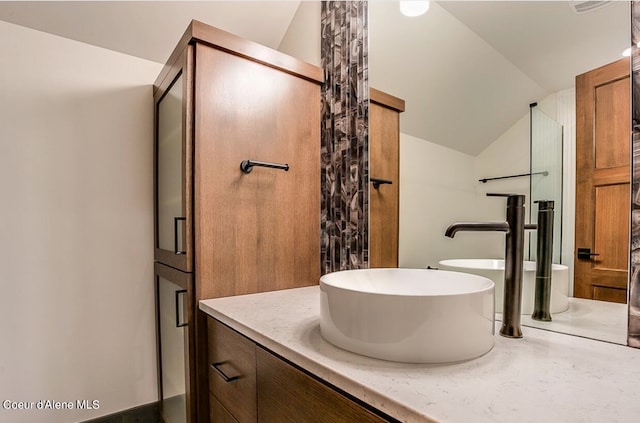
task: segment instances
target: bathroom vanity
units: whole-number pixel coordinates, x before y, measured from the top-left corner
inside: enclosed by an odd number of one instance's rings
[[[321,421],[329,423],[350,422],[373,423],[388,421],[328,386],[302,370],[288,363],[260,345],[213,318],[208,318],[209,344],[209,386],[210,422],[281,422],[285,420],[295,422]]]
[[[249,370],[251,375],[257,374],[257,414],[266,413],[272,418],[259,421],[286,421],[291,408],[306,410],[304,405],[290,407],[317,389],[297,388],[288,389],[288,373],[292,372],[333,397],[342,398],[329,408],[342,411],[343,401],[374,416],[376,421],[427,422],[520,422],[635,421],[640,414],[640,407],[634,382],[640,377],[640,351],[628,347],[530,328],[523,328],[524,338],[517,340],[496,336],[496,345],[489,353],[477,359],[459,363],[440,365],[408,364],[372,359],[342,350],[324,341],[319,332],[319,309],[320,287],[309,287],[201,301],[198,308],[208,315],[209,328],[218,328],[256,349],[257,371]],[[269,378],[279,403],[290,408],[266,404],[260,395],[260,383]],[[236,381],[224,382],[223,377],[212,369],[209,378],[214,383],[232,386]],[[217,359],[210,349],[209,363],[214,365]],[[310,406],[309,410],[316,418],[321,414]]]

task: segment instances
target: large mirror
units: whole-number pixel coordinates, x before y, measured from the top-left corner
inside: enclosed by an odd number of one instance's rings
[[[576,232],[575,177],[576,159],[575,76],[620,59],[622,51],[630,45],[630,3],[569,1],[537,2],[431,1],[428,12],[418,17],[406,17],[400,13],[399,1],[370,1],[369,6],[369,86],[406,100],[406,110],[401,116],[400,234],[399,263],[400,267],[440,267],[441,260],[499,258],[504,254],[504,234],[495,233],[461,233],[453,239],[444,238],[445,227],[456,221],[491,221],[504,219],[505,200],[485,197],[486,192],[529,194],[535,177],[501,179],[482,183],[480,179],[528,173],[531,167],[531,136],[533,114],[562,128],[562,189],[561,244],[559,261],[568,267],[568,296],[573,294],[574,256]],[[163,63],[192,17],[280,50],[311,63],[320,65],[320,1],[278,2],[149,2],[143,3],[81,2],[41,2],[30,4],[9,1],[0,8],[0,19],[54,33]],[[589,301],[571,300],[570,312],[554,313],[552,323],[536,323],[523,315],[524,324],[626,344],[627,306],[610,302],[591,301],[603,307],[595,312]],[[143,14],[153,17],[144,37],[126,30],[140,25],[125,18]],[[67,17],[71,11],[84,14],[78,25],[70,25]],[[116,13],[105,13],[105,8],[118,7]],[[98,28],[105,32],[105,37],[95,37]],[[133,38],[110,36],[115,31]],[[86,25],[107,20],[108,25]]]
[[[453,239],[443,237],[446,227],[456,221],[496,221],[505,219],[505,199],[485,197],[488,192],[525,194],[528,202],[532,186],[547,174],[493,180],[482,183],[480,179],[517,175],[530,172],[537,148],[559,159],[562,191],[556,201],[562,212],[557,215],[560,231],[555,243],[562,243],[554,262],[565,265],[567,274],[566,309],[552,314],[553,322],[536,322],[527,315],[522,316],[523,324],[623,344],[627,343],[627,305],[621,303],[574,298],[574,240],[589,223],[576,223],[576,209],[581,210],[580,198],[576,199],[576,76],[619,60],[630,43],[630,6],[628,2],[514,2],[430,2],[429,10],[421,16],[408,17],[401,14],[398,1],[377,1],[369,3],[369,86],[406,100],[406,111],[401,115],[400,168],[400,230],[399,267],[438,267],[444,259],[491,259],[504,257],[504,235],[500,233],[460,233]],[[532,146],[531,134],[554,131],[559,148]],[[616,244],[626,246],[623,259],[628,263],[628,232]],[[623,216],[631,208],[627,201]]]

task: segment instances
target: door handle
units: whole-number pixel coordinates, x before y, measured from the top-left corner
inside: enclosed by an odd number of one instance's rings
[[[177,255],[181,255],[186,254],[186,251],[184,251],[180,250],[179,245],[179,229],[178,229],[180,220],[181,221],[186,222],[186,217],[174,217],[174,253]]]
[[[591,253],[591,249],[589,248],[578,248],[577,254],[577,258],[580,260],[592,260],[592,257],[599,256],[599,254],[597,253]]]
[[[180,304],[181,304],[180,297],[181,299],[181,295],[187,294],[187,290],[176,290],[175,293],[175,297],[176,319],[176,326],[177,328],[184,327],[188,325],[188,322],[182,322],[182,317],[184,313],[183,308]]]

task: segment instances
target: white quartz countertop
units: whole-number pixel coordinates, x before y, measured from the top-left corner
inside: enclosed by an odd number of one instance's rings
[[[200,301],[200,309],[260,344],[310,372],[402,422],[507,422],[511,423],[540,422],[640,422],[640,351],[629,347],[531,328],[523,327],[523,339],[509,339],[496,335],[496,345],[489,353],[477,359],[461,363],[444,365],[405,364],[372,359],[342,350],[323,340],[319,328],[319,286]]]
[[[530,315],[523,315],[521,319],[522,325],[564,333],[621,344],[627,344],[628,304],[623,304],[569,297],[569,309],[560,313],[553,313],[551,322],[534,321]],[[503,315],[497,312],[496,319],[501,320]]]

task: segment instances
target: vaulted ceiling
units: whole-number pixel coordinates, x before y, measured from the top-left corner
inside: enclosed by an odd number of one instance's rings
[[[22,1],[12,2],[0,1],[0,19],[9,22],[79,41],[161,63],[165,62],[192,19],[196,19],[224,30],[273,48],[277,48],[290,24],[300,2],[296,1],[60,1]]]
[[[423,16],[411,19],[401,15],[395,2],[370,2],[370,52],[369,73],[371,85],[405,99],[406,110],[402,117],[402,131],[417,137],[473,155],[478,154],[528,112],[530,103],[541,100],[550,94],[574,86],[575,76],[621,58],[621,52],[630,45],[630,14],[628,2],[612,2],[603,8],[584,14],[576,14],[566,1],[449,1],[432,3],[429,11]]]
[[[630,42],[630,20],[629,3],[625,1],[614,2],[598,10],[584,14],[576,14],[566,1],[454,1],[432,2],[428,13],[415,19],[400,15],[397,1],[370,1],[370,80],[372,86],[405,99],[407,109],[402,118],[403,132],[473,155],[478,154],[526,113],[530,102],[540,100],[550,94],[572,86],[576,75],[618,59]],[[86,2],[4,2],[0,3],[0,19],[9,22],[154,61],[164,63],[191,19],[196,19],[276,49],[295,15],[299,1],[231,1],[159,2],[155,1],[125,2],[94,1]]]

